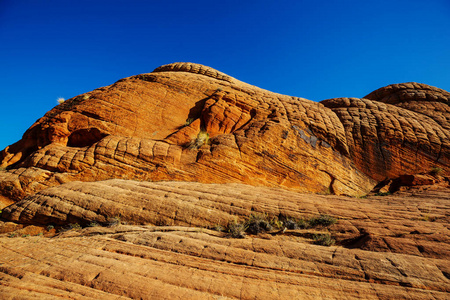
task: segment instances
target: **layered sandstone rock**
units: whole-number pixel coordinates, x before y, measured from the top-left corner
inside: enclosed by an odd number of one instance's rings
[[[450,93],[440,89],[423,84],[413,83],[391,85],[377,90],[362,99],[352,98],[340,98],[327,100],[320,102],[335,112],[341,121],[345,129],[347,142],[352,160],[362,171],[378,181],[388,178],[395,178],[406,174],[410,175],[429,171],[435,168],[442,168],[448,171],[450,163]]]
[[[190,182],[144,182],[114,179],[100,182],[73,182],[50,188],[28,197],[4,209],[2,218],[9,221],[44,226],[51,224],[55,226],[76,223],[87,227],[90,223],[105,224],[116,218],[128,224],[143,224],[198,227],[202,228],[225,227],[233,220],[241,221],[256,213],[268,214],[270,217],[299,219],[323,215],[331,215],[340,220],[334,227],[333,235],[341,242],[350,246],[355,244],[373,251],[394,251],[400,247],[402,253],[431,257],[448,256],[449,229],[444,225],[450,221],[446,212],[449,208],[449,184],[422,192],[415,190],[403,197],[398,196],[359,198],[304,194],[272,188],[256,187],[239,184],[206,184]],[[442,246],[430,245],[430,240],[439,241]],[[426,201],[427,196],[432,200]]]
[[[408,105],[409,98],[404,98],[399,102],[384,100],[394,87],[368,95],[368,99],[334,99],[317,103],[304,99],[277,94],[249,85],[208,67],[189,63],[176,63],[157,68],[154,72],[125,78],[108,87],[104,87],[68,100],[54,108],[27,130],[20,141],[8,147],[0,153],[1,168],[7,167],[7,171],[0,171],[0,188],[3,206],[48,187],[75,180],[94,181],[112,178],[121,178],[158,181],[165,180],[194,181],[208,183],[227,183],[232,182],[291,188],[304,192],[329,193],[353,195],[366,194],[379,180],[404,174],[414,174],[437,166],[447,172],[449,163],[448,124],[448,92],[418,84],[405,84],[409,89],[407,95],[414,94],[415,104]],[[416,112],[423,101],[428,114]],[[439,114],[431,113],[432,105],[439,103]]]
[[[449,236],[449,93],[423,84],[409,83],[384,87],[362,98],[336,98],[317,103],[305,99],[276,94],[244,83],[213,69],[196,64],[178,63],[159,67],[154,72],[125,78],[112,85],[69,99],[49,112],[24,133],[23,139],[0,152],[0,210],[0,295],[5,299],[53,299],[57,297],[80,299],[343,299],[447,299],[450,291]],[[259,235],[248,234],[242,239],[232,239],[228,233],[215,230],[226,227],[231,222],[243,222],[257,212],[279,220],[307,218],[325,214],[337,219],[335,225],[301,229],[288,229],[285,223],[276,223],[282,227]],[[316,245],[313,237],[318,234],[330,234],[337,242],[331,247]],[[363,195],[383,180],[376,195],[360,198],[324,194]],[[298,191],[322,194],[302,194]]]
[[[5,217],[24,220],[36,224],[64,224],[70,222],[103,222],[108,216],[119,216],[123,222],[154,224],[150,225],[119,225],[111,227],[89,227],[62,232],[50,239],[21,229],[13,233],[0,235],[0,293],[4,299],[51,299],[57,297],[83,299],[350,299],[447,299],[450,292],[449,211],[450,199],[448,189],[434,189],[395,196],[370,196],[366,198],[301,194],[286,190],[237,184],[208,184],[181,182],[142,182],[117,179],[94,183],[74,182],[51,188],[29,197],[7,209]],[[338,219],[337,223],[327,228],[288,230],[271,234],[249,235],[242,239],[228,238],[225,233],[207,229],[229,220],[245,218],[256,212],[265,212],[272,216],[284,215],[298,217],[328,214]],[[315,245],[310,237],[315,232],[330,233],[338,242],[330,247]]]

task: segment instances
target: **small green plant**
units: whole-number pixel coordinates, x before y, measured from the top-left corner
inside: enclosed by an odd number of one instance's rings
[[[191,141],[188,146],[189,149],[197,149],[204,145],[208,144],[209,142],[209,133],[204,130],[201,130],[198,134],[195,140]]]
[[[121,224],[121,220],[120,217],[116,216],[117,217],[108,218],[107,222],[107,226],[110,227],[117,226]]]
[[[82,229],[81,225],[77,223],[70,223],[69,225],[69,229],[78,230]]]
[[[95,227],[100,226],[99,223],[95,222],[97,221],[93,221],[89,223],[88,226],[89,227]]]
[[[443,172],[443,169],[438,167],[433,167],[430,172],[430,174],[434,176],[438,175]]]
[[[16,237],[16,233],[12,233],[7,237],[12,238]]]
[[[187,119],[186,120],[184,126],[185,127],[190,125],[195,119],[193,118],[189,118]]]
[[[332,238],[330,234],[314,234],[313,236],[314,244],[325,246],[330,246],[335,244],[335,240]]]
[[[270,220],[270,225],[271,225],[275,228],[280,229],[284,228],[284,223],[283,221],[278,219],[278,218],[275,217]]]
[[[334,224],[338,221],[336,219],[328,215],[324,214],[321,215],[317,217],[314,217],[309,220],[309,225],[312,227],[319,226],[323,226],[326,227]]]
[[[66,226],[62,227],[61,226],[58,230],[59,233],[60,231],[60,233],[72,230],[81,230],[82,228],[80,224],[76,223],[71,223]],[[50,226],[52,226],[51,224]]]
[[[235,238],[244,238],[245,236],[246,227],[245,225],[234,220],[235,221],[230,222],[227,227],[227,231],[230,237]]]
[[[293,230],[298,229],[300,228],[299,223],[294,220],[289,218],[284,221],[285,228],[286,227],[288,229]]]
[[[50,231],[55,228],[54,227],[53,225],[49,225],[46,227],[47,231]]]
[[[379,192],[374,195],[376,196],[387,196],[391,195],[391,192],[387,191],[389,192]]]
[[[308,221],[305,220],[301,218],[297,220],[296,221],[296,222],[299,228],[301,229],[305,229],[309,227],[309,225]]]
[[[251,234],[258,234],[263,232],[272,230],[273,228],[268,219],[268,218],[267,214],[251,214],[248,221],[246,223],[247,230],[246,231]]]
[[[227,231],[225,230],[227,229],[223,226],[219,224],[216,225],[211,228],[216,231],[223,232]]]
[[[308,228],[309,226],[308,222],[306,221],[302,218],[294,218],[286,217],[282,216],[283,223],[285,228],[290,230],[303,229]]]
[[[36,235],[38,236],[43,236],[43,233],[41,232]]]

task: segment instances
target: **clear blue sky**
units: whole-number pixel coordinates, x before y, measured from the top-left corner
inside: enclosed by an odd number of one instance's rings
[[[56,105],[58,96],[67,99],[102,86],[108,85],[124,77],[149,72],[160,65],[181,61],[195,62],[210,66],[248,83],[276,92],[306,98],[317,101],[335,97],[362,97],[380,87],[393,83],[416,81],[450,90],[450,0],[342,0],[330,1],[310,0],[282,1],[246,0],[201,1],[73,0],[0,0],[0,97],[2,112],[0,120],[0,150],[20,139],[24,131],[46,112]]]

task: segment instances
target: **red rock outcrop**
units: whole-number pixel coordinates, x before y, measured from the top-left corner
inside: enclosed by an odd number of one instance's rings
[[[373,92],[362,99],[352,98],[340,98],[327,100],[320,102],[334,111],[341,121],[345,129],[347,144],[350,150],[350,156],[355,163],[362,171],[378,181],[388,178],[396,178],[402,175],[426,172],[438,167],[448,172],[450,164],[450,93],[440,89],[423,84],[412,83],[390,85]]]
[[[54,108],[27,130],[21,140],[0,152],[0,252],[0,294],[2,299],[53,299],[57,297],[85,299],[348,299],[447,299],[450,292],[449,185],[449,92],[421,84],[409,83],[384,87],[362,98],[336,98],[317,103],[305,99],[276,94],[244,83],[208,67],[186,62],[161,66],[151,73],[124,78],[114,84],[70,99]],[[222,229],[232,222],[242,222],[257,212],[277,221],[277,229],[257,235],[248,234],[242,239],[230,238],[229,233],[212,229]],[[325,215],[333,216],[338,222],[330,226],[287,229],[287,220]],[[326,234],[335,239],[336,245],[326,247],[315,244],[314,237]],[[381,181],[377,195],[357,198],[325,194],[363,195]],[[313,192],[322,194],[302,194],[298,192]]]
[[[395,98],[385,95],[396,89],[391,86],[368,95],[368,99],[334,99],[317,103],[305,99],[276,94],[244,83],[211,68],[192,63],[176,63],[157,68],[154,72],[125,78],[108,87],[104,87],[68,100],[54,108],[27,130],[21,140],[0,152],[1,167],[7,167],[7,171],[0,171],[0,188],[3,206],[48,187],[75,180],[90,181],[118,178],[160,181],[165,180],[193,181],[208,183],[227,183],[232,182],[292,188],[302,192],[330,193],[353,195],[366,194],[379,180],[426,171],[437,166],[447,172],[449,164],[448,92],[418,84],[404,84],[408,89],[405,95],[417,95],[412,98],[403,97],[399,103],[386,100]],[[428,115],[415,111],[423,102]],[[435,102],[439,104],[439,115],[430,111]],[[415,104],[404,104],[414,98]]]
[[[28,236],[26,228],[0,236],[0,293],[3,299],[51,299],[57,297],[83,299],[353,299],[447,299],[450,292],[449,211],[450,199],[448,189],[438,189],[393,196],[370,196],[364,199],[329,195],[307,195],[281,189],[248,186],[240,184],[209,184],[182,182],[143,182],[115,179],[96,183],[73,182],[47,189],[25,199],[6,209],[6,218],[26,220],[36,224],[102,221],[108,216],[119,216],[123,222],[160,225],[119,225],[111,227],[89,227],[62,232],[54,237]],[[288,230],[271,234],[249,235],[242,239],[227,238],[225,233],[207,229],[233,219],[241,219],[258,212],[265,212],[272,216],[284,215],[300,217],[328,214],[338,219],[337,223],[327,228]],[[330,233],[337,241],[337,245],[326,247],[312,243],[311,234],[320,232]]]

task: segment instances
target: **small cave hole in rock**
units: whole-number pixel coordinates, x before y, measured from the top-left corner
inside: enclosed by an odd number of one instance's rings
[[[88,129],[83,129],[77,130],[71,133],[68,139],[68,141],[67,146],[72,147],[83,147],[90,146],[104,138],[107,134],[101,132],[99,129],[95,128],[86,128]]]

